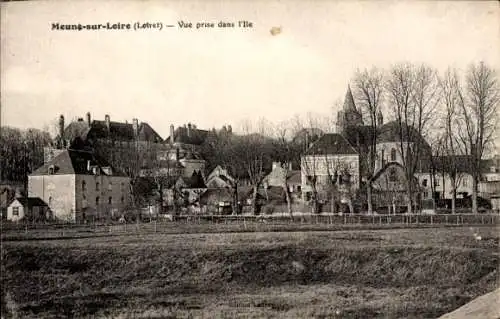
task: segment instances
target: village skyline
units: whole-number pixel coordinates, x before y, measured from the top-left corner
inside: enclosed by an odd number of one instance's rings
[[[375,4],[363,2],[348,3],[340,1],[322,5],[299,4],[293,9],[282,4],[266,5],[258,2],[255,12],[243,3],[224,6],[202,6],[196,9],[186,4],[152,2],[146,9],[138,10],[137,3],[130,2],[118,9],[113,1],[92,11],[88,3],[58,4],[56,10],[52,3],[2,3],[2,50],[1,125],[22,128],[50,128],[62,113],[68,121],[82,117],[89,111],[94,119],[103,119],[108,113],[113,121],[124,122],[137,118],[154,126],[162,137],[168,137],[170,125],[181,126],[190,122],[203,129],[219,128],[230,123],[237,132],[246,121],[255,123],[265,117],[271,124],[312,113],[314,117],[335,117],[356,69],[376,67],[387,70],[397,62],[426,63],[441,73],[450,66],[465,72],[468,64],[483,61],[495,69],[500,67],[500,45],[490,39],[498,38],[498,6],[488,2],[435,3],[419,2],[400,4],[388,1]],[[94,33],[51,30],[50,23],[68,23],[104,21],[202,21],[223,21],[243,18],[254,23],[248,30],[183,30],[131,32],[102,32],[96,37]],[[274,27],[281,27],[281,33],[273,35],[269,31]],[[29,16],[29,22],[20,25]]]

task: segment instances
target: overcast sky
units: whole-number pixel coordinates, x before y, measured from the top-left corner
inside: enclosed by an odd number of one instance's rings
[[[342,99],[355,69],[375,66],[386,68],[397,62],[425,62],[441,70],[453,65],[464,70],[469,63],[482,60],[500,70],[500,14],[498,1],[468,2],[464,1],[436,2],[410,1],[405,2],[289,1],[202,2],[170,1],[104,2],[68,1],[24,1],[2,3],[1,22],[1,81],[2,125],[44,128],[62,113],[68,120],[84,116],[88,110],[96,120],[109,113],[111,120],[130,121],[134,118],[150,123],[163,137],[168,137],[169,124],[180,125],[189,122],[208,129],[231,123],[235,128],[244,119],[254,121],[261,117],[276,122],[309,112],[332,115],[336,101]],[[213,22],[247,20],[253,22],[253,28],[182,30],[177,27],[156,31],[51,31],[52,22],[92,24],[107,23],[160,22],[177,25],[178,20]],[[282,33],[273,36],[270,32],[271,27],[282,27]]]

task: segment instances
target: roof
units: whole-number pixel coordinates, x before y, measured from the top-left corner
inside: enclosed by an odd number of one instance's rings
[[[103,169],[103,167],[111,167],[109,163],[102,158],[98,157],[94,152],[80,150],[68,149],[59,154],[49,162],[35,170],[30,176],[49,175],[49,167],[54,167],[53,175],[66,175],[70,174],[87,175],[93,175],[93,171],[88,170],[89,166],[97,166],[101,175],[108,175]],[[113,176],[126,176],[122,173],[117,171],[112,168],[111,171]]]
[[[422,145],[427,145],[427,143],[417,130],[411,126],[402,126],[396,121],[392,121],[380,126],[377,138],[377,143],[392,142],[400,142],[401,140],[407,142],[420,142],[424,144]]]
[[[48,206],[43,200],[38,197],[19,197],[14,199],[21,203],[24,206],[30,207],[39,206]]]
[[[294,171],[289,171],[287,176],[287,180],[289,184],[301,184],[301,171],[299,170],[292,170]]]
[[[187,188],[207,188],[202,175],[201,172],[194,171],[190,179],[185,180],[185,185],[186,183]]]
[[[212,197],[216,197],[221,201],[231,201],[233,197],[232,191],[230,189],[224,188],[210,188],[212,189],[207,189],[200,197],[200,201],[203,205],[207,203],[209,198]]]
[[[81,120],[71,122],[65,129],[64,132],[65,136],[71,140],[79,136],[82,140],[93,139],[101,139],[108,138],[121,141],[131,141],[135,140],[133,124],[129,123],[114,122],[110,122],[109,132],[105,121],[99,120],[93,120],[89,128],[88,122]],[[162,142],[163,140],[159,134],[147,123],[140,123],[138,129],[138,139],[142,141]]]
[[[341,134],[335,133],[328,133],[330,134],[325,134],[309,148],[306,153],[308,155],[315,155],[340,154],[344,155],[359,154],[353,147]]]
[[[350,88],[350,86],[348,86],[344,101],[343,110],[348,111],[346,110],[353,111],[357,111],[354,100],[352,92]]]
[[[178,127],[174,132],[174,143],[179,143],[195,145],[201,145],[205,140],[208,134],[208,130],[201,130],[196,128],[190,127],[192,128],[184,127]],[[171,143],[171,135],[165,141],[165,143]]]

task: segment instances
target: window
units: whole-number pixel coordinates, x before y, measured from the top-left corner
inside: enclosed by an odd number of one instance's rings
[[[386,164],[385,163],[385,152],[383,148],[381,151],[381,157],[382,165]]]
[[[440,180],[441,179],[437,178],[435,180],[435,186],[440,186]]]
[[[297,192],[301,192],[301,187],[299,184],[296,189],[297,189]]]
[[[98,182],[96,182],[96,191],[99,191],[100,189],[100,183]]]
[[[122,196],[121,198],[121,202],[123,205],[124,201],[124,196]]]
[[[112,204],[112,198],[111,195],[108,199],[108,204]]]
[[[108,184],[108,191],[112,191],[112,183],[111,180]]]
[[[13,216],[19,216],[19,207],[14,207],[13,206],[12,211]]]
[[[86,182],[84,179],[82,182],[82,191],[85,192],[86,192]]]
[[[389,172],[389,181],[394,182],[396,182],[398,180],[397,173],[395,168],[392,168]]]
[[[468,186],[468,182],[467,178],[463,178],[462,182],[462,186]]]
[[[427,193],[429,192],[424,192],[423,194],[423,198],[427,198],[429,194]]]
[[[121,186],[121,192],[124,192],[124,184],[122,181]]]
[[[423,179],[422,184],[422,186],[427,187],[428,185],[428,180],[427,179]],[[427,197],[426,195],[425,197]]]
[[[98,206],[100,203],[100,198],[101,197],[97,196],[95,202],[96,202],[96,206]]]
[[[396,149],[392,148],[391,151],[390,158],[391,156],[391,161],[396,161]]]

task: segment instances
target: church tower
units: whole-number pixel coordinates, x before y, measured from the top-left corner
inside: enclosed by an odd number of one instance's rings
[[[358,126],[363,126],[363,121],[361,112],[358,111],[355,104],[352,92],[349,85],[345,96],[343,108],[338,112],[337,117],[337,133],[345,133],[347,127]]]

